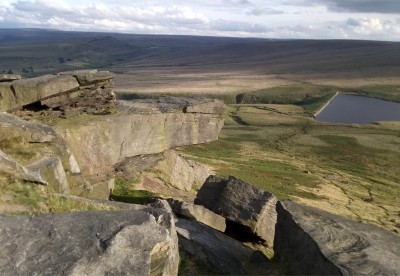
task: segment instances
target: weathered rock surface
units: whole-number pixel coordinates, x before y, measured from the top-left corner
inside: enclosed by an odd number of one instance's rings
[[[190,105],[186,108],[186,112],[189,113],[195,113],[214,114],[221,114],[221,116],[224,112],[224,106],[220,104],[214,104],[218,101],[215,100],[214,102],[207,102]]]
[[[11,157],[6,154],[1,150],[0,151],[0,171],[2,171],[13,175],[20,179],[34,182],[42,184],[47,185],[47,183],[43,178],[39,172],[32,170],[30,170],[22,165]]]
[[[39,77],[19,80],[12,82],[12,88],[14,92],[15,98],[15,105],[9,108],[10,109],[23,106],[58,94],[66,92],[71,91],[78,88],[79,84],[75,78],[71,76],[44,75]]]
[[[217,274],[242,275],[254,274],[263,275],[270,274],[270,267],[268,259],[259,252],[251,249],[239,242],[203,224],[193,221],[179,219],[176,223],[180,247],[187,252],[200,263],[207,266],[211,266]]]
[[[178,271],[179,258],[177,238],[173,217],[163,209],[150,209],[146,211],[83,212],[54,215],[28,216],[10,216],[0,215],[0,241],[2,245],[0,249],[0,275],[151,275],[176,275]]]
[[[165,105],[172,106],[177,106],[171,99],[171,103],[161,103],[160,109],[154,110],[158,102],[151,102],[152,108],[144,107],[140,110],[131,106],[142,106],[136,102],[119,108],[122,110],[115,115],[94,116],[87,120],[83,121],[79,118],[75,121],[71,120],[67,125],[60,124],[55,127],[56,132],[67,141],[81,168],[81,172],[89,176],[104,175],[113,171],[115,165],[129,157],[150,154],[159,153],[174,147],[186,145],[210,142],[218,139],[218,135],[223,125],[223,116],[218,114],[186,113],[176,110],[165,113],[161,112]],[[219,106],[223,102],[217,102]]]
[[[139,113],[148,112],[157,112],[157,111],[165,113],[172,112],[194,113],[207,114],[216,114],[221,115],[224,113],[225,105],[222,101],[215,99],[206,98],[180,97],[166,96],[155,99],[139,99],[132,101],[120,101],[123,108]]]
[[[36,174],[41,176],[48,184],[52,191],[59,193],[70,194],[70,189],[65,170],[61,161],[59,157],[47,157],[27,166],[28,169]]]
[[[7,82],[15,80],[20,80],[21,78],[21,76],[16,74],[0,74],[0,82]]]
[[[224,179],[220,177],[210,176],[199,191],[195,200],[195,204],[200,204],[231,221],[247,227],[254,233],[272,245],[274,240],[276,219],[277,215],[275,206],[277,201],[276,197],[270,193],[257,188],[250,184],[233,177],[229,177],[229,179]]]
[[[198,190],[203,184],[209,175],[213,174],[213,172],[197,162],[187,159],[173,150],[169,150],[164,153],[164,159],[159,162],[155,168],[161,172],[161,178],[172,186],[181,190],[190,191],[193,189]]]
[[[8,110],[13,108],[16,106],[16,102],[14,94],[10,83],[4,83],[0,82],[0,111]]]
[[[287,269],[287,273],[294,274],[342,275],[400,275],[400,238],[387,230],[371,225],[356,222],[313,208],[289,201],[285,201],[277,204],[278,219],[276,227],[276,235],[274,245],[275,258]]]
[[[57,135],[52,128],[43,124],[22,120],[16,116],[4,112],[0,112],[0,148],[8,153],[8,155],[2,154],[2,162],[0,162],[0,169],[21,179],[48,185],[52,192],[70,193],[70,182],[76,188],[79,186],[85,190],[90,186],[80,174],[80,168],[75,158],[64,141],[57,138]],[[18,146],[9,146],[15,144],[22,146],[24,154],[31,155],[30,159],[20,160],[21,156],[13,153],[18,152]],[[40,147],[43,151],[38,152],[36,144],[41,143],[47,144]],[[24,162],[23,165],[18,162]]]
[[[58,74],[61,75],[67,75],[74,76],[78,81],[80,85],[89,85],[100,81],[109,80],[114,78],[114,74],[108,71],[99,71],[95,69],[91,69],[93,70],[78,70],[66,72],[62,72]]]
[[[53,141],[56,137],[56,134],[52,128],[48,126],[38,123],[30,122],[23,120],[16,116],[4,112],[0,112],[0,141],[5,140],[11,140],[21,138],[30,143],[41,143]]]
[[[144,170],[155,167],[159,161],[163,159],[163,155],[161,154],[138,155],[138,156],[129,157],[120,162],[115,165],[115,170],[119,176],[121,176],[126,179],[134,179],[138,177]]]
[[[172,210],[178,215],[193,220],[198,221],[215,229],[219,231],[224,232],[226,228],[225,218],[213,212],[202,206],[177,200],[169,199],[168,201],[171,206]]]
[[[0,82],[0,111],[7,111],[20,108],[27,105],[39,102],[43,105],[51,108],[60,107],[53,115],[61,112],[63,116],[78,113],[82,111],[89,113],[96,113],[105,112],[106,108],[113,106],[115,101],[114,86],[112,80],[114,75],[108,71],[86,70],[63,72],[56,75],[48,75],[27,79],[22,79],[7,75],[3,75],[3,80],[7,80],[7,82]]]

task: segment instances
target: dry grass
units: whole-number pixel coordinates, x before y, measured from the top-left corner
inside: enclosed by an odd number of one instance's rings
[[[162,71],[147,71],[136,73],[131,73],[117,74],[115,78],[116,92],[154,93],[163,93],[180,94],[184,93],[193,94],[236,94],[253,91],[265,88],[280,86],[295,83],[295,82],[285,80],[280,78],[275,75],[266,75],[258,72],[246,71],[231,72],[227,71],[215,72],[176,72],[172,70],[168,72]]]

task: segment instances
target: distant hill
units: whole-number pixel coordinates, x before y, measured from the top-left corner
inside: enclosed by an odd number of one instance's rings
[[[356,72],[367,77],[376,74],[380,76],[395,76],[400,74],[400,43],[394,42],[361,41],[347,40],[286,40],[187,36],[143,35],[113,33],[71,32],[52,30],[24,29],[0,29],[0,72],[11,71],[30,76],[60,71],[95,67],[122,72],[126,70],[177,67],[187,70],[203,69],[212,70],[220,70],[251,69],[273,74],[322,73],[332,74],[347,72]],[[33,68],[26,74],[26,68]]]

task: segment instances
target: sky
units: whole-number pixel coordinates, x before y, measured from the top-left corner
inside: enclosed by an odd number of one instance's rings
[[[41,28],[74,31],[97,31],[145,34],[170,34],[245,37],[278,38],[283,39],[297,38],[312,39],[359,39],[393,41],[400,41],[400,0],[270,0],[266,1],[256,0],[196,0],[188,1],[166,0],[50,0],[0,0],[0,28]]]

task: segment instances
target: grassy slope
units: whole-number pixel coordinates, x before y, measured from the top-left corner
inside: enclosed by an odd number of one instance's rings
[[[94,205],[90,203],[74,201],[66,198],[56,196],[51,193],[47,187],[26,181],[22,181],[8,174],[0,172],[0,213],[17,214],[32,214],[55,213],[80,211],[97,210],[111,210],[114,209],[107,206]]]
[[[400,159],[399,125],[380,126],[376,125],[360,126],[335,125],[316,122],[307,117],[301,107],[288,105],[230,105],[226,114],[226,124],[221,133],[220,140],[209,144],[185,147],[180,150],[199,161],[213,166],[218,174],[226,176],[231,175],[241,178],[259,187],[272,192],[280,199],[292,199],[361,221],[378,224],[394,231],[400,231],[400,220],[397,213],[400,196],[400,170],[398,166]]]

